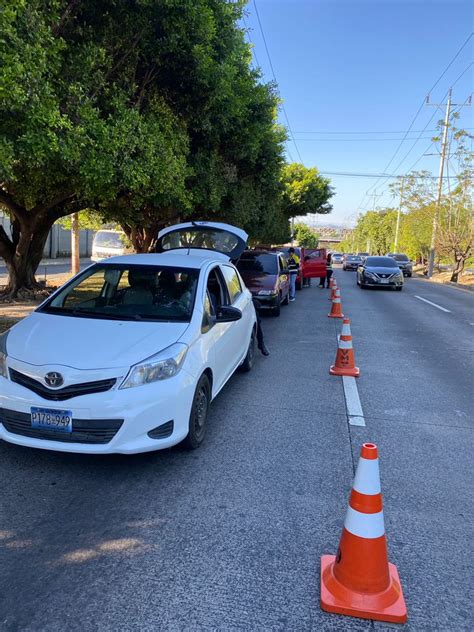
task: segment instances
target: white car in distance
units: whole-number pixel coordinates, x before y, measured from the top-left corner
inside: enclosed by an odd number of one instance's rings
[[[204,438],[209,405],[237,369],[250,370],[254,361],[256,337],[256,316],[251,295],[233,264],[246,246],[247,234],[240,229],[221,223],[192,222],[163,229],[159,234],[157,253],[115,257],[93,265],[77,275],[39,306],[33,313],[0,337],[0,438],[15,444],[58,451],[101,454],[114,453],[130,454],[167,448],[182,441],[190,448],[197,448]]]

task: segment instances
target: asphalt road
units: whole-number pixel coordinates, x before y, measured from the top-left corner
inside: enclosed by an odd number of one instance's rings
[[[340,324],[328,318],[328,293],[315,287],[298,292],[297,301],[284,309],[280,318],[266,317],[263,322],[271,357],[259,357],[252,373],[235,375],[213,404],[206,443],[193,454],[177,448],[162,453],[102,458],[35,451],[0,443],[0,474],[3,482],[0,497],[0,630],[282,630],[392,630],[394,626],[323,613],[319,606],[319,556],[336,552],[361,442],[371,440],[379,445],[384,508],[390,560],[399,568],[410,620],[401,630],[472,630],[471,586],[473,401],[472,397],[474,297],[468,293],[410,278],[403,292],[362,291],[355,286],[355,274],[335,269],[342,289],[342,308],[351,319],[357,365],[362,369],[358,384],[366,427],[349,426],[341,379],[327,374],[334,360]],[[447,313],[417,298],[416,294],[446,309]]]

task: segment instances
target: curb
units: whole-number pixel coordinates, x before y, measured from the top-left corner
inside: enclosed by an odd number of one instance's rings
[[[444,286],[449,286],[454,288],[460,291],[465,292],[470,294],[474,293],[474,286],[463,286],[453,282],[449,281],[438,282],[430,280],[423,275],[417,274],[419,273],[414,273],[413,276],[421,280],[435,285]]]

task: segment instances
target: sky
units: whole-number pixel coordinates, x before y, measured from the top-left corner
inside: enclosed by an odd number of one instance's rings
[[[462,0],[249,0],[243,25],[247,30],[247,39],[253,46],[254,65],[260,67],[263,81],[272,81],[274,72],[285,111],[280,108],[279,121],[287,127],[286,112],[295,143],[290,139],[286,146],[288,161],[301,161],[308,167],[316,166],[321,172],[372,174],[405,174],[414,166],[416,170],[426,169],[438,176],[440,143],[430,147],[436,124],[444,115],[444,109],[422,104],[424,99],[469,37],[468,42],[429,95],[432,104],[445,103],[448,89],[453,86],[453,102],[462,105],[473,91],[473,3]],[[353,226],[359,212],[396,204],[388,188],[392,179],[368,177],[330,176],[336,193],[332,200],[333,213],[315,218],[316,226],[332,223]],[[459,127],[474,128],[473,105],[460,108]],[[267,53],[256,10],[259,16],[269,55]],[[412,122],[413,126],[406,139],[400,144]]]

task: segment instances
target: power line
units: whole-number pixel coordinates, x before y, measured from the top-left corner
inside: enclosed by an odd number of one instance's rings
[[[396,141],[400,141],[400,138],[356,138],[358,139],[350,138],[343,139],[339,138],[334,139],[332,138],[297,138],[298,142],[375,142]],[[426,136],[421,139],[428,139],[432,137]],[[412,137],[406,140],[414,140]]]
[[[247,36],[248,42],[251,46],[251,51],[256,65],[256,69],[261,68],[260,64],[258,60],[256,52],[254,43],[252,41],[250,36],[249,29],[247,26],[246,21],[244,15],[242,15],[242,19],[245,27],[245,32]]]
[[[465,41],[432,86],[428,91],[428,94],[432,92],[458,57],[467,44],[473,36],[473,32],[471,32]],[[412,128],[419,114],[423,108],[426,99],[423,99],[404,137],[401,141],[384,170],[386,172],[389,168],[400,150],[402,145]],[[366,192],[358,206],[358,208],[362,205],[370,191],[377,185],[376,181]],[[467,70],[467,69],[456,79],[456,83]],[[427,124],[423,130],[424,132],[427,128]]]
[[[432,92],[434,88],[438,85],[441,80],[460,54],[472,37],[474,33],[474,32],[471,32],[454,57],[449,63],[443,72],[437,80],[433,85],[428,92],[428,93]]]
[[[256,0],[253,0],[253,3],[255,10],[266,52],[274,81],[278,86],[278,83],[271,59],[265,36],[256,3]],[[282,101],[281,105],[287,124],[289,133],[300,161],[303,162],[295,139],[293,134],[287,113],[284,105]]]
[[[391,130],[385,131],[324,131],[296,131],[295,134],[336,134],[334,135],[352,134],[356,135],[357,134],[363,135],[368,134],[404,134],[408,132],[406,130],[396,131]],[[411,133],[415,134],[420,132],[420,130],[411,130]],[[438,131],[436,129],[426,130],[430,132]]]

